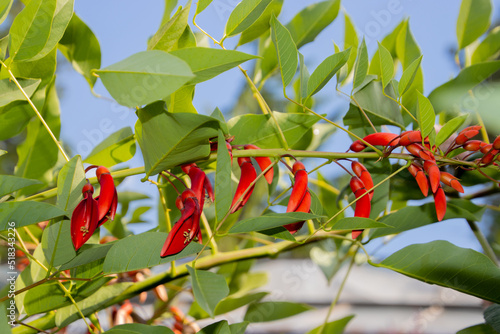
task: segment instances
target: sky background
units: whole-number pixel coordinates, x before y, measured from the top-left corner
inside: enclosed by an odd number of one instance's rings
[[[356,26],[359,36],[365,36],[371,58],[377,47],[377,41],[392,31],[403,18],[410,17],[410,26],[424,56],[422,62],[424,77],[425,96],[429,94],[434,88],[451,79],[458,73],[450,51],[456,47],[456,21],[461,1],[446,0],[442,1],[390,0],[384,1],[362,0],[342,1],[342,10],[348,13]],[[104,1],[88,0],[75,2],[75,11],[92,30],[100,42],[103,68],[119,61],[135,53],[145,50],[147,41],[158,29],[164,10],[164,1],[150,1],[139,4],[135,1],[112,0]],[[99,99],[92,95],[86,81],[67,64],[58,71],[58,82],[61,100],[62,140],[71,147],[72,155],[80,154],[84,159],[93,147],[110,134],[126,126],[133,127],[137,119],[134,110],[119,105],[107,99]],[[246,83],[239,70],[233,69],[209,81],[196,85],[194,104],[200,113],[209,113],[218,106],[224,113],[228,113]],[[450,220],[418,229],[411,233],[403,234],[380,251],[378,255],[388,255],[410,243],[419,243],[439,239],[448,240],[461,247],[481,249],[464,220]],[[337,19],[312,42],[301,49],[310,72],[324,59],[333,53],[333,42],[343,46],[344,22],[342,12]],[[235,0],[216,0],[198,17],[197,23],[217,39],[221,38],[228,15],[239,1]],[[335,93],[334,79],[329,84],[318,94],[318,98],[328,99],[315,111],[332,115],[346,113],[349,101]],[[140,176],[127,178],[118,189],[145,192],[155,197],[154,203],[141,203],[141,205],[156,205],[156,187],[148,183],[140,184]],[[284,24],[304,7],[318,1],[308,0],[285,0],[279,19]],[[344,151],[351,142],[347,136],[339,133],[332,137],[328,150],[335,151]],[[139,150],[134,159],[122,165],[133,167],[143,165]],[[94,90],[99,94],[110,97],[99,79]],[[256,54],[256,44],[249,44],[237,50]],[[495,0],[492,21],[498,21],[500,0]],[[238,37],[233,37],[224,44],[230,46],[238,41]],[[153,209],[147,217],[153,222],[157,218]],[[253,62],[243,64],[244,69],[252,69]],[[134,226],[136,232],[141,230],[141,226]],[[111,119],[113,126],[106,126]],[[183,6],[186,1],[179,1]]]

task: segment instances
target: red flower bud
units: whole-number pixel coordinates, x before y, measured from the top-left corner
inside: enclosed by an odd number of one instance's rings
[[[428,194],[429,186],[429,182],[422,168],[414,163],[412,163],[408,168],[408,170],[416,180],[421,191],[425,198]]]
[[[269,167],[272,163],[271,159],[268,157],[254,157],[260,168],[262,172],[263,171]],[[271,184],[273,180],[274,172],[273,168],[270,168],[264,175],[268,184]],[[251,144],[248,144],[244,146],[244,150],[251,149],[260,149],[260,148],[256,146]]]
[[[361,180],[367,189],[372,189],[374,185],[371,175],[365,167],[365,166],[360,163],[356,161],[353,161],[351,167],[353,171]],[[371,200],[373,196],[374,190],[371,190],[369,193],[370,200]]]
[[[350,182],[350,187],[354,194],[356,198],[360,198],[355,204],[355,217],[369,218],[371,210],[371,203],[370,199],[368,195],[361,197],[363,195],[367,193],[367,189],[361,179],[353,175]],[[364,230],[352,230],[352,238],[354,239],[358,237]]]
[[[251,162],[250,158],[241,157],[237,159],[241,170],[241,175],[239,183],[237,187],[236,192],[231,205],[231,209],[230,213],[234,213],[240,209],[245,205],[253,191],[254,187],[253,183],[257,177],[257,174],[255,169]]]
[[[100,226],[108,220],[114,220],[118,202],[117,197],[117,193],[112,176],[107,168],[101,166],[97,168],[96,173],[100,186],[100,195],[96,198],[98,205],[98,211],[99,221],[98,226]]]

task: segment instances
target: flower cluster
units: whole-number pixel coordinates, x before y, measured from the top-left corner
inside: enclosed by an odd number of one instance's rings
[[[77,205],[72,214],[71,221],[71,238],[76,251],[80,249],[90,238],[97,228],[109,220],[113,220],[115,216],[118,201],[117,194],[113,179],[108,169],[102,166],[93,166],[87,167],[86,172],[97,167],[96,174],[100,187],[100,195],[93,199],[94,188],[87,179],[87,183],[83,186],[82,191],[84,199]]]

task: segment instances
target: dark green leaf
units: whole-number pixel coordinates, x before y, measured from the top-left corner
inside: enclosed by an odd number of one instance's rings
[[[215,183],[215,221],[219,224],[223,218],[229,211],[232,202],[231,183],[231,167],[232,163],[222,130],[219,129],[218,137],[217,156]]]
[[[231,13],[229,17],[225,27],[224,38],[241,33],[252,25],[263,13],[265,9],[269,4],[272,0],[243,0],[237,5]]]
[[[443,111],[452,111],[456,109],[460,110],[462,108],[463,96],[487,78],[499,70],[500,70],[500,61],[491,61],[472,65],[465,68],[453,79],[433,90],[429,95],[429,99],[434,107],[436,113]]]
[[[340,334],[344,333],[345,328],[348,324],[354,317],[354,315],[350,315],[350,316],[345,317],[335,321],[327,323],[312,330],[307,333],[308,334]]]
[[[367,218],[355,217],[347,217],[333,223],[330,228],[332,230],[347,230],[358,229],[379,228],[391,228],[392,226]]]
[[[242,323],[238,323],[229,325],[229,326],[231,333],[232,334],[245,334],[246,328],[248,327],[249,323],[247,322],[240,322]]]
[[[37,180],[27,179],[10,175],[0,175],[0,198],[4,196],[12,193],[20,189],[33,185],[40,184],[41,182]]]
[[[492,328],[498,332],[500,332],[500,305],[496,304],[489,306],[484,312],[484,318],[487,324],[491,326]]]
[[[288,224],[306,220],[311,219],[320,218],[323,216],[302,212],[289,212],[287,213],[270,213],[257,217],[253,217],[249,218],[239,221],[230,229],[229,233],[239,233],[257,231],[265,230]]]
[[[430,284],[435,284],[446,287],[496,303],[500,302],[500,291],[498,287],[500,283],[500,269],[486,256],[476,251],[458,247],[446,241],[438,240],[423,244],[414,244],[406,247],[391,255],[375,266],[387,268],[405,275]]]
[[[9,301],[4,301],[6,302],[0,303],[0,331],[5,334],[12,334],[12,330],[11,332],[12,327],[9,323],[9,321],[14,320],[13,316],[11,320],[10,313],[8,318],[7,313],[7,307],[11,307],[11,305]]]
[[[348,60],[350,55],[351,49],[349,49],[344,51],[337,53],[326,58],[313,72],[308,80],[307,85],[307,95],[304,97],[308,98],[315,94],[323,88],[326,84]]]
[[[17,228],[40,222],[65,215],[66,211],[48,203],[31,201],[23,201],[19,202],[8,202],[0,203],[0,231],[7,230],[8,228],[8,222],[15,222]]]
[[[61,266],[59,270],[66,270],[71,269],[77,267],[82,267],[97,260],[104,259],[111,248],[115,242],[111,243],[102,244],[86,244],[82,246],[77,255],[70,261]]]
[[[137,323],[133,323],[129,324],[125,324],[119,325],[113,327],[109,330],[104,333],[108,334],[173,334],[174,332],[169,328],[165,326],[156,326],[148,325]]]
[[[182,9],[177,11],[177,13],[168,21],[162,24],[158,30],[148,42],[147,50],[153,50],[172,51],[175,47],[179,39],[182,35],[187,27],[187,23],[189,15],[191,0],[189,0],[186,6]],[[172,70],[176,67],[171,67]]]
[[[487,30],[490,25],[490,20],[492,9],[491,0],[463,0],[461,5],[456,28],[459,49],[462,49],[469,45],[482,35]]]
[[[86,182],[85,171],[80,156],[76,156],[66,163],[60,171],[58,177],[57,186],[57,206],[62,209],[67,211],[68,215],[69,216],[82,198],[82,189]]]
[[[232,118],[228,122],[229,132],[236,137],[232,144],[253,144],[261,148],[279,148],[282,146],[279,135],[276,131],[273,119],[268,115],[263,115],[247,114]],[[306,114],[297,114],[273,112],[284,135],[291,149],[300,139],[319,119],[317,116]]]
[[[26,128],[32,116],[33,111],[27,102],[21,101],[17,101],[9,104],[3,107],[0,107],[0,140],[2,141],[13,137],[17,135]]]
[[[355,64],[354,73],[353,86],[353,90],[359,86],[365,80],[367,73],[369,64],[367,48],[366,47],[365,40],[363,39],[359,47],[357,54],[357,59]]]
[[[52,222],[44,229],[41,242],[44,253],[48,263],[52,266],[58,266],[69,261],[74,258],[76,254],[71,238],[71,224],[70,220],[61,220]]]
[[[25,100],[24,96],[14,82],[8,79],[0,80],[0,106],[4,106],[14,101],[19,100]],[[42,80],[28,79],[18,79],[19,83],[28,96],[31,97],[39,85]]]
[[[365,112],[375,126],[380,125],[394,125],[404,129],[403,121],[399,107],[397,103],[383,95],[381,82],[375,81],[371,81],[371,82],[353,95],[359,105]],[[354,128],[370,126],[356,104],[351,103],[350,108],[343,120],[345,125],[351,126]],[[386,94],[394,98],[389,85],[385,90]]]
[[[211,324],[201,329],[198,333],[199,334],[231,334],[231,333],[227,320],[221,320],[221,321]]]
[[[216,306],[220,301],[228,295],[229,289],[227,284],[223,276],[208,271],[196,270],[189,266],[187,266],[191,279],[192,286],[195,299],[202,309],[208,313],[213,317]]]
[[[175,255],[162,258],[160,256],[160,252],[168,234],[160,232],[146,232],[141,234],[129,236],[116,242],[108,252],[104,264],[103,270],[105,274],[118,273],[147,268],[161,264],[166,263],[192,255],[200,252],[203,246],[198,243],[192,242],[181,252]]]
[[[293,316],[300,313],[313,309],[310,305],[288,302],[262,302],[250,304],[245,315],[244,320],[252,323],[259,322],[265,322],[277,320]]]
[[[436,135],[436,140],[435,145],[439,147],[442,143],[443,143],[453,134],[459,129],[468,117],[468,115],[460,115],[446,122]]]
[[[146,177],[156,174],[162,171],[187,162],[196,160],[207,157],[210,153],[209,138],[217,137],[217,131],[219,127],[219,121],[213,118],[202,115],[187,113],[171,113],[164,110],[164,101],[159,101],[142,108],[137,111],[138,119],[135,128],[136,138],[141,148],[145,164]]]
[[[190,82],[190,85],[208,80],[246,61],[256,58],[256,56],[237,51],[207,48],[203,47],[191,47],[193,48],[188,48],[171,51],[170,54],[179,58],[186,62],[195,76]]]
[[[74,69],[85,77],[91,87],[93,87],[97,79],[91,72],[92,69],[99,69],[101,65],[101,52],[99,42],[90,28],[74,13],[62,38],[59,42],[59,49],[72,65]]]
[[[41,79],[41,82],[38,88],[38,90],[43,92],[44,88],[52,79],[55,73],[57,62],[57,48],[53,48],[52,51],[42,58],[32,61],[15,61],[10,64],[10,68],[14,76],[17,78],[21,77],[22,78]],[[4,70],[3,74],[7,74]],[[34,100],[34,96],[32,96],[32,100]]]
[[[84,161],[86,163],[110,167],[116,164],[130,160],[135,155],[136,147],[134,135],[130,127],[125,127],[111,134],[94,148],[86,158]]]
[[[298,62],[297,57],[297,49],[295,44],[289,31],[278,21],[274,15],[271,18],[271,34],[272,40],[276,49],[281,76],[284,88],[289,85],[293,78],[297,69]]]
[[[273,14],[277,17],[281,10],[283,4],[283,0],[272,0],[267,6],[260,17],[249,27],[242,32],[240,38],[238,42],[238,46],[245,44],[254,40],[259,37],[270,29],[270,21]]]
[[[194,77],[188,65],[182,60],[172,55],[162,51],[157,50],[138,52],[137,53],[119,62],[102,69],[92,72],[98,74],[107,90],[116,101],[121,104],[130,107],[140,106],[164,98],[175,91]]]
[[[492,327],[487,324],[479,324],[477,325],[471,326],[457,332],[456,334],[498,334],[498,331],[495,331]]]
[[[62,307],[71,303],[70,299],[66,297],[63,290],[57,283],[53,281],[34,287],[27,291],[24,300],[24,307],[27,315],[31,315],[45,312]],[[69,283],[64,284],[67,289],[69,288]]]
[[[392,228],[380,228],[372,231],[371,238],[375,238],[398,233],[437,222],[434,203],[428,203],[421,206],[408,206],[401,209],[380,219],[381,222],[394,227]],[[449,201],[447,205],[447,210],[444,219],[463,218],[469,219],[475,221],[480,221],[481,208],[476,206],[469,201],[462,200],[460,201]],[[417,187],[416,181],[413,186]]]

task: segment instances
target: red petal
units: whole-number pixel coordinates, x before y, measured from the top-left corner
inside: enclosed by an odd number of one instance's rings
[[[435,193],[434,192],[434,197],[436,212],[438,220],[439,221],[440,221],[444,218],[446,211],[447,206],[445,193],[444,192],[441,186],[439,186],[439,187]]]
[[[240,209],[245,205],[253,191],[254,186],[252,185],[250,188],[250,184],[256,179],[257,175],[256,171],[251,162],[249,158],[248,161],[244,160],[246,158],[238,158],[239,163],[241,171],[241,175],[239,183],[237,187],[236,192],[231,205],[232,211],[231,209],[230,213],[234,213]],[[246,195],[242,197],[248,187],[249,189],[246,193]]]
[[[73,212],[71,219],[71,238],[76,251],[91,237],[95,230],[97,226],[98,219],[98,210],[97,201],[90,196],[92,195],[89,195],[79,203]]]
[[[113,180],[112,176],[108,173],[104,173],[100,175],[99,182],[101,188],[100,190],[100,194],[98,198],[98,212],[99,220],[101,220],[109,213],[113,203],[116,193],[116,189]]]
[[[354,161],[351,166],[351,167],[354,172],[361,180],[365,186],[367,190],[373,188],[374,184],[371,175],[364,165],[356,161]],[[371,200],[373,196],[374,190],[371,190],[369,194],[370,200]]]
[[[308,213],[310,211],[311,201],[311,196],[309,191],[306,191],[306,192],[301,203],[300,204],[297,208],[295,212],[304,212]],[[285,225],[284,226],[289,232],[293,234],[300,230],[302,227],[304,223],[304,221],[300,221],[302,222],[293,223]]]
[[[305,195],[307,192],[308,179],[308,175],[305,170],[301,169],[295,173],[295,181],[290,198],[288,203],[286,212],[295,212],[303,200]]]
[[[424,162],[424,169],[427,173],[428,174],[432,192],[435,193],[440,185],[441,173],[438,166],[437,165],[434,161],[430,161],[428,160]]]

